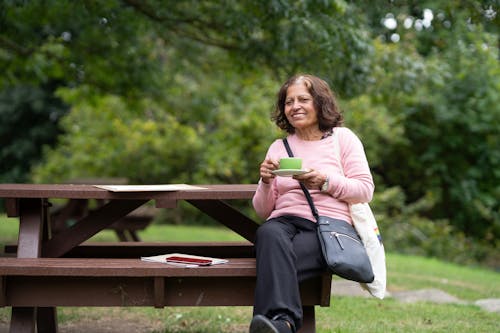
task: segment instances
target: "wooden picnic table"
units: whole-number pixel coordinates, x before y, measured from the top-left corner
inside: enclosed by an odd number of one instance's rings
[[[90,185],[50,184],[0,184],[0,198],[5,198],[8,216],[19,217],[21,222],[20,227],[18,257],[59,257],[147,202],[153,200],[157,208],[175,208],[179,200],[185,200],[203,212],[242,236],[253,243],[254,237],[258,224],[225,202],[226,200],[245,199],[250,199],[255,191],[256,185],[202,185],[196,190],[164,191],[113,192]],[[50,204],[49,199],[59,199],[101,199],[108,200],[107,204],[93,211],[69,228],[51,237],[49,220]],[[43,235],[44,241],[37,239]]]
[[[55,184],[0,184],[0,198],[4,198],[8,217],[19,217],[19,232],[15,258],[0,258],[0,306],[12,306],[11,332],[28,332],[57,331],[56,306],[120,306],[151,305],[156,307],[183,305],[252,305],[255,274],[255,260],[252,256],[252,244],[259,224],[229,204],[230,200],[251,199],[256,189],[255,184],[213,185],[197,185],[193,188],[170,191],[143,191],[115,192],[89,185]],[[82,243],[148,201],[153,201],[156,208],[174,208],[182,200],[190,203],[198,209],[243,237],[248,243],[240,245],[219,243],[208,245],[200,243],[170,245],[166,244],[156,247],[158,251],[181,249],[196,255],[205,250],[208,257],[226,254],[228,258],[241,256],[221,266],[188,270],[168,265],[142,262],[138,257],[124,258],[125,253],[136,255],[145,249],[144,256],[150,254],[155,250],[152,244],[124,244],[120,242],[103,246],[96,251],[95,247]],[[106,200],[106,204],[91,211],[70,227],[52,236],[50,228],[50,208],[52,199],[93,199]],[[315,332],[314,305],[329,305],[331,277],[322,277],[304,285],[304,327],[301,332]],[[118,288],[131,297],[128,301],[105,292]],[[114,253],[114,258],[89,259],[96,256],[96,252],[103,254]],[[82,291],[69,297],[67,293],[76,288]],[[173,297],[174,292],[191,297]],[[131,289],[126,290],[127,282]]]

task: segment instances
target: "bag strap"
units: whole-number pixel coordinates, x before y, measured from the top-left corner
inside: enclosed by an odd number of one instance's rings
[[[336,131],[334,130],[332,134],[333,139],[334,149],[337,159],[339,163],[340,168],[342,175],[346,176],[345,175],[343,168],[341,156],[340,151],[340,145],[338,140],[338,136],[336,135]]]
[[[312,213],[316,220],[320,219],[319,218],[319,215],[311,196],[310,193],[306,187],[302,182],[299,182],[300,185],[303,191],[309,205],[311,209]],[[289,156],[289,157],[293,157],[294,156],[289,144],[286,138],[283,138],[283,142]]]

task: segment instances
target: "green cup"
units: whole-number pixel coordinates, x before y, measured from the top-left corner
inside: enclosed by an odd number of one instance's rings
[[[302,168],[302,159],[300,158],[292,157],[294,158],[291,157],[287,158],[281,158],[280,161],[280,169],[297,169],[297,170]]]

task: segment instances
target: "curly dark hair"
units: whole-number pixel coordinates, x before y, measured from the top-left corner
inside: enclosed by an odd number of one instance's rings
[[[319,129],[323,132],[329,131],[334,127],[343,125],[343,117],[335,96],[327,82],[313,75],[307,74],[297,74],[288,79],[281,87],[277,95],[277,100],[271,118],[279,128],[291,134],[295,133],[295,129],[288,121],[285,114],[285,102],[287,95],[287,89],[292,85],[296,83],[303,82],[307,88],[313,99],[314,106],[318,113]]]

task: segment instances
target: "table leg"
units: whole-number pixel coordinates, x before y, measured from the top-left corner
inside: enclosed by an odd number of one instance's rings
[[[35,326],[36,308],[32,307],[12,307],[12,314],[9,333],[17,333],[21,332],[26,333],[35,333]]]
[[[314,306],[303,306],[303,324],[302,328],[296,333],[314,333],[316,332],[315,321],[315,310]]]
[[[37,307],[37,333],[58,333],[57,309],[56,307]],[[51,222],[50,217],[51,217],[49,212],[51,205],[47,200],[42,203],[42,213],[43,223],[42,233],[43,231],[42,240],[47,241],[51,236]]]
[[[19,217],[20,221],[19,228],[19,233],[17,258],[35,258],[40,257],[41,251],[41,244],[44,227],[43,223],[46,222],[47,210],[46,201],[41,199],[22,199],[19,204]],[[35,307],[12,307],[10,333],[18,332],[35,333],[37,308]]]
[[[115,222],[148,201],[149,200],[113,200],[103,206],[91,212],[85,217],[80,220],[74,225],[58,233],[43,245],[43,257],[60,257],[73,248]]]
[[[22,258],[35,258],[40,257],[41,251],[41,245],[43,226],[43,218],[44,220],[42,200],[40,199],[22,199],[20,202],[20,217],[18,247],[17,257]]]
[[[21,332],[26,333],[35,333],[35,327],[37,327],[36,333],[58,333],[57,320],[57,315],[56,308],[52,307],[41,307],[37,308],[33,307],[16,307],[12,309],[12,316],[10,328],[10,333],[17,333]]]
[[[218,200],[188,200],[188,202],[200,210],[242,236],[249,241],[253,243],[255,239],[255,235],[259,224],[225,202]]]
[[[134,230],[128,230],[128,232],[130,236],[130,241],[134,241],[137,242],[141,241],[141,240],[136,231]]]
[[[52,220],[51,225],[55,234],[69,227],[70,226],[66,223],[75,217],[81,217],[85,215],[88,211],[88,199],[70,199],[66,205],[62,208],[58,209],[51,213]]]
[[[126,231],[120,230],[115,230],[115,233],[120,241],[122,242],[126,242],[129,241],[125,232]]]
[[[37,333],[58,333],[57,316],[57,309],[54,307],[37,307]]]

